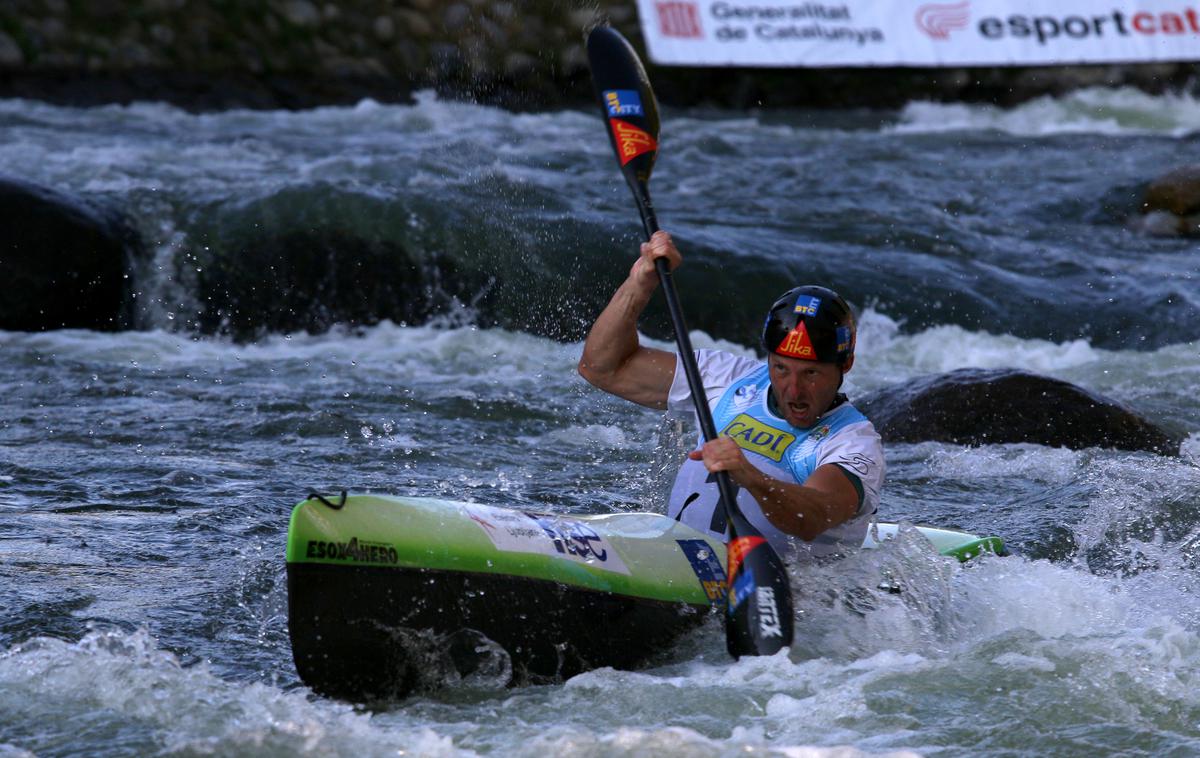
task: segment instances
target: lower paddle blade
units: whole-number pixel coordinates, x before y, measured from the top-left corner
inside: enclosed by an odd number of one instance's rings
[[[779,555],[763,537],[750,527],[750,534],[734,535],[728,544],[728,579],[726,631],[728,652],[735,658],[751,655],[771,655],[792,644],[794,632],[794,623],[791,590],[786,569]]]

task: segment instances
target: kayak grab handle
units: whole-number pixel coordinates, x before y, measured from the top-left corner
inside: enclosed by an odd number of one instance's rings
[[[305,500],[316,500],[328,507],[334,510],[339,510],[343,508],[347,499],[347,491],[343,489],[340,493],[340,497],[337,503],[332,502],[323,496],[315,492],[310,492]]]

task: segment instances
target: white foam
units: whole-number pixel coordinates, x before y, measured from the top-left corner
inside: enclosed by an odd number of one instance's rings
[[[943,373],[964,368],[993,369],[1014,368],[1050,376],[1081,385],[1091,390],[1116,394],[1121,400],[1136,397],[1151,391],[1175,392],[1200,380],[1200,342],[1165,345],[1153,351],[1113,350],[1098,348],[1081,339],[1058,342],[971,330],[955,325],[936,326],[914,333],[902,333],[901,324],[885,314],[868,308],[861,316],[854,370],[846,377],[850,390],[870,391],[921,375]]]
[[[752,347],[721,339],[715,338],[700,330],[689,331],[689,338],[694,349],[711,349],[724,351],[740,356],[753,358],[757,354]],[[667,341],[657,340],[641,335],[640,340],[643,345],[676,353],[676,346],[674,341]]]
[[[494,377],[512,373],[534,376],[547,369],[573,372],[580,347],[518,332],[472,327],[445,327],[434,324],[413,327],[384,322],[372,327],[354,330],[338,329],[322,334],[273,335],[253,344],[238,344],[226,339],[158,330],[139,332],[98,333],[85,330],[62,330],[46,332],[0,332],[0,348],[10,352],[19,350],[54,358],[112,364],[128,364],[146,370],[184,364],[205,364],[217,369],[243,362],[307,361],[315,365],[370,365],[386,367],[396,371],[422,371],[454,373],[468,386],[471,378],[486,374]]]
[[[522,443],[529,446],[554,448],[558,446],[571,446],[589,449],[644,449],[642,440],[632,440],[622,428],[612,425],[592,424],[552,430],[541,436],[526,436],[517,438]]]
[[[474,754],[455,748],[451,740],[424,726],[394,725],[382,730],[371,717],[339,703],[309,699],[304,691],[285,692],[263,684],[227,682],[215,676],[204,663],[184,669],[173,655],[158,648],[145,630],[132,633],[93,631],[77,644],[41,637],[0,654],[0,711],[17,716],[54,702],[57,727],[65,739],[76,720],[94,729],[98,721],[141,734],[142,745],[129,749],[140,753],[329,755],[334,754],[375,755],[382,744],[424,756],[458,756]]]
[[[1089,133],[1111,135],[1138,135],[1151,134],[1184,137],[1200,130],[1200,100],[1190,94],[1172,94],[1152,95],[1130,87],[1117,88],[1084,88],[1059,97],[1043,96],[1010,108],[1000,108],[995,106],[922,102],[909,103],[901,112],[899,124],[885,128],[885,132],[902,134],[992,130],[1020,136]]]
[[[1181,446],[1181,454],[1185,459],[1190,461],[1195,465],[1200,466],[1200,432],[1193,432],[1184,441]]]
[[[1019,630],[1030,632],[1043,639],[1098,636],[1107,637],[1117,632],[1137,630],[1150,620],[1138,618],[1136,605],[1112,581],[1077,570],[1043,561],[1030,561],[1016,557],[986,560],[961,571],[955,581],[953,604],[961,636],[956,643],[970,645],[1002,634]]]
[[[961,482],[984,482],[995,479],[1033,481],[1051,485],[1064,485],[1076,480],[1090,456],[1082,451],[1028,444],[993,445],[982,447],[967,447],[944,445],[937,443],[927,443],[916,446],[914,454],[923,456],[930,476]]]
[[[637,756],[720,756],[729,755],[780,756],[788,758],[858,758],[869,755],[881,755],[890,758],[908,758],[917,754],[911,752],[865,753],[851,746],[826,747],[781,745],[766,741],[759,730],[736,727],[729,740],[716,740],[686,727],[667,727],[655,729],[632,727],[621,727],[610,733],[596,733],[586,729],[557,727],[534,739],[509,755],[540,758],[544,756],[633,758]]]
[[[875,375],[886,371],[886,376],[940,373],[962,368],[995,368],[1018,367],[1041,373],[1053,373],[1088,365],[1101,359],[1105,352],[1092,347],[1086,340],[1073,340],[1060,343],[968,330],[956,325],[936,326],[914,334],[903,334],[899,323],[887,316],[868,308],[862,315],[857,346],[854,373],[871,375],[876,381],[883,378]]]
[[[1034,671],[1052,673],[1057,670],[1057,666],[1047,658],[1039,656],[1026,655],[1014,652],[1006,652],[991,660],[993,664],[1011,669],[1025,671]]]

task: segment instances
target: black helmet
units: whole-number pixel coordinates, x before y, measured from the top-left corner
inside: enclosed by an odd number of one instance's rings
[[[818,286],[805,286],[792,289],[777,299],[768,312],[762,335],[763,346],[767,352],[800,359],[835,363],[844,368],[853,357],[856,334],[854,318],[850,308],[844,299],[832,290]]]

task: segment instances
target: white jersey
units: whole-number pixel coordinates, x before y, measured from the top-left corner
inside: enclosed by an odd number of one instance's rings
[[[803,484],[820,465],[836,464],[857,479],[861,490],[860,508],[853,518],[822,533],[809,543],[772,526],[748,491],[739,490],[737,499],[740,510],[784,558],[801,559],[839,553],[846,547],[860,547],[879,503],[885,467],[881,440],[870,421],[846,401],[823,414],[811,428],[793,427],[769,407],[770,385],[767,363],[714,350],[698,350],[695,356],[718,432],[735,440],[751,463],[770,477]],[[671,494],[668,515],[718,539],[725,539],[725,520],[715,480],[700,461],[686,460],[681,467]],[[670,410],[694,410],[683,367],[678,361],[668,401]]]

